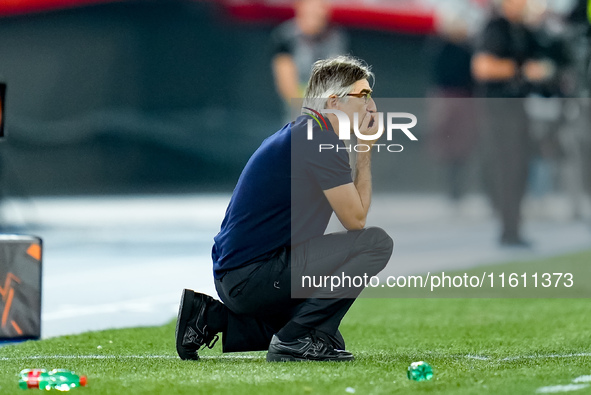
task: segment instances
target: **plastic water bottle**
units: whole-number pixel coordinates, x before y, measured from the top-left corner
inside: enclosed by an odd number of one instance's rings
[[[78,387],[86,385],[86,376],[80,376],[71,371],[60,369],[55,369],[49,372],[44,369],[25,369],[20,372],[19,387],[22,389],[56,390],[63,391],[68,391],[72,388]]]
[[[433,371],[431,366],[427,363],[423,361],[419,361],[417,362],[413,362],[408,368],[407,375],[409,379],[417,381],[423,381],[430,380],[433,376]]]

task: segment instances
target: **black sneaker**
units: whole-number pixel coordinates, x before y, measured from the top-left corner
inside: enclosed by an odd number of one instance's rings
[[[208,305],[219,302],[207,295],[201,294],[185,288],[181,298],[175,334],[177,351],[181,359],[186,360],[198,360],[199,358],[197,351],[204,345],[211,349],[215,344],[219,338],[217,334],[210,330],[205,322],[205,312]]]
[[[343,350],[336,350],[328,343],[324,339],[311,335],[289,342],[283,342],[274,334],[269,346],[268,353],[266,358],[268,362],[308,361],[351,361],[355,359],[352,354]]]

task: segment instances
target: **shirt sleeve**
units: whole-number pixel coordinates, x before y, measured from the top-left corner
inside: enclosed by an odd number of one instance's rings
[[[310,176],[319,186],[323,190],[327,190],[339,186],[347,184],[352,182],[351,169],[349,162],[349,156],[343,143],[335,135],[334,138],[321,138],[323,144],[332,144],[334,148],[320,151],[318,146],[319,142],[315,141],[315,149],[313,153],[309,158],[307,171]],[[334,133],[331,131],[326,131],[321,133]],[[337,145],[339,148],[338,152],[336,149]]]

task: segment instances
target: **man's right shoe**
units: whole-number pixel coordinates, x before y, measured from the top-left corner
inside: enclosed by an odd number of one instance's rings
[[[266,359],[270,362],[308,361],[354,361],[354,356],[350,353],[343,350],[337,350],[323,339],[310,335],[293,341],[287,342],[282,341],[274,334],[270,343]]]
[[[204,345],[211,349],[215,344],[219,338],[216,332],[212,331],[206,323],[206,311],[208,306],[219,302],[207,295],[201,294],[185,288],[181,298],[175,334],[176,338],[176,349],[181,359],[186,360],[199,360],[198,351]]]

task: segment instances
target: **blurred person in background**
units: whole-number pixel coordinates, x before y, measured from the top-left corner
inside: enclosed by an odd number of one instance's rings
[[[530,82],[528,97],[525,101],[525,106],[529,122],[529,131],[532,138],[532,148],[528,182],[529,182],[530,207],[537,216],[548,216],[552,211],[548,199],[550,195],[556,188],[556,175],[564,155],[559,136],[562,126],[565,122],[563,111],[564,103],[562,98],[575,94],[572,83],[573,77],[571,57],[567,48],[565,23],[560,16],[547,8],[545,2],[530,1],[531,6],[527,23],[535,37],[538,44],[538,56],[551,61],[556,71],[544,79]]]
[[[464,14],[461,10],[447,10],[439,14],[438,23],[438,35],[429,44],[427,49],[432,61],[432,87],[429,94],[428,105],[429,117],[432,133],[429,137],[429,148],[436,159],[443,164],[447,173],[446,178],[449,198],[456,206],[465,193],[466,175],[468,161],[476,146],[477,140],[477,127],[474,117],[474,111],[471,100],[465,100],[473,95],[473,81],[471,73],[471,65],[472,49],[468,40],[469,34],[469,27]]]
[[[526,186],[530,156],[531,140],[528,132],[527,119],[522,100],[505,100],[524,98],[530,93],[532,83],[539,83],[552,77],[557,69],[553,61],[544,58],[539,46],[533,34],[526,26],[528,0],[499,0],[494,15],[484,28],[472,59],[472,70],[474,78],[480,84],[477,88],[478,94],[488,98],[485,103],[486,123],[484,130],[485,168],[493,205],[500,217],[502,230],[499,241],[504,246],[528,247],[529,243],[521,235],[521,205]]]
[[[271,43],[272,49],[272,67],[276,89],[280,96],[284,101],[287,113],[286,118],[291,118],[289,107],[291,99],[302,98],[310,75],[312,65],[318,60],[345,54],[348,50],[348,40],[343,30],[330,25],[330,19],[331,9],[329,0],[296,0],[294,4],[295,17],[279,26],[273,31]]]
[[[573,70],[571,84],[573,98],[565,99],[564,123],[559,137],[564,150],[563,171],[563,181],[569,196],[573,219],[581,219],[584,215],[584,208],[585,194],[588,200],[591,195],[591,134],[589,125],[591,124],[591,113],[587,99],[582,100],[579,98],[588,98],[591,91],[591,0],[576,0],[575,4],[567,18],[567,42],[572,56]]]

